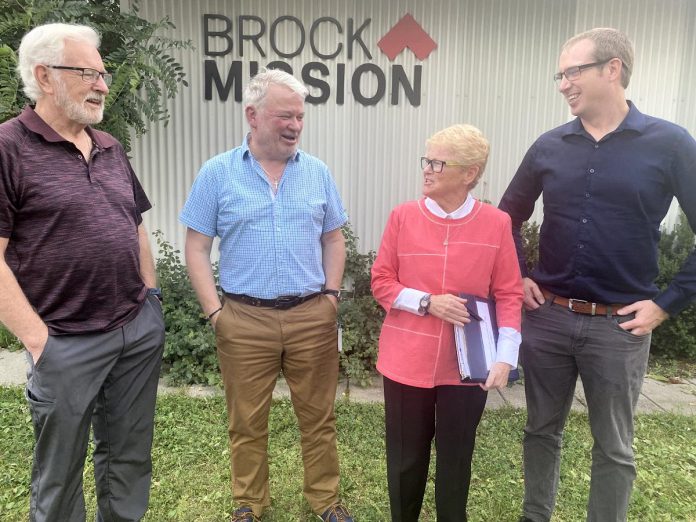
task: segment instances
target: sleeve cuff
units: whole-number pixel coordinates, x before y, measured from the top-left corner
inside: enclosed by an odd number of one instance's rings
[[[418,312],[420,305],[420,301],[427,292],[425,292],[410,288],[403,288],[393,303],[392,307],[401,310],[407,311],[420,316],[425,315]]]
[[[499,335],[497,345],[497,351],[496,362],[503,362],[509,364],[514,368],[516,368],[518,363],[519,347],[521,342],[521,333],[510,327],[501,327],[499,330]]]

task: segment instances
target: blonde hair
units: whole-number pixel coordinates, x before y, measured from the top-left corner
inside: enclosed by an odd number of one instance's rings
[[[621,82],[624,89],[628,87],[633,69],[634,61],[634,54],[633,45],[625,33],[613,28],[595,28],[574,36],[564,43],[561,50],[563,52],[583,40],[591,40],[594,44],[593,61],[600,62],[614,58],[618,58],[622,61]]]
[[[18,50],[19,59],[17,69],[22,79],[25,94],[31,101],[35,102],[44,95],[34,75],[34,68],[38,65],[63,65],[64,48],[66,40],[73,40],[79,42],[85,42],[98,48],[100,44],[100,35],[91,27],[84,25],[57,23],[51,23],[38,26],[31,30],[23,37]]]
[[[490,151],[490,146],[489,142],[478,128],[468,124],[456,124],[439,131],[426,140],[426,146],[440,146],[448,149],[454,156],[454,160],[467,166],[478,166],[478,173],[476,177],[469,185],[469,190],[473,189],[478,183],[485,169]]]

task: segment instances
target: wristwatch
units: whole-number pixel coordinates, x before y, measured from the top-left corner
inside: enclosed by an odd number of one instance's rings
[[[431,294],[426,294],[420,299],[418,311],[420,314],[427,315],[429,311],[429,309],[431,302]]]
[[[324,289],[321,294],[328,295],[333,295],[340,303],[342,293],[341,290],[331,289]]]

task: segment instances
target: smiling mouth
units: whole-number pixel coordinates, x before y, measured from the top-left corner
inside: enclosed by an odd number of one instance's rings
[[[567,101],[570,103],[574,102],[579,96],[579,94],[571,94],[566,97]]]

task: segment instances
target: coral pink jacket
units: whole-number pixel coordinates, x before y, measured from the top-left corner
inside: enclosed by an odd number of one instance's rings
[[[427,388],[436,386],[461,384],[455,352],[453,326],[431,315],[421,316],[391,307],[403,288],[412,288],[434,294],[465,292],[483,297],[491,297],[495,300],[498,325],[521,330],[521,310],[523,295],[520,272],[508,214],[477,200],[471,213],[460,219],[442,219],[432,214],[421,200],[404,203],[395,208],[390,215],[372,271],[372,288],[374,296],[387,313],[380,336],[377,369],[386,377],[402,384]]]

